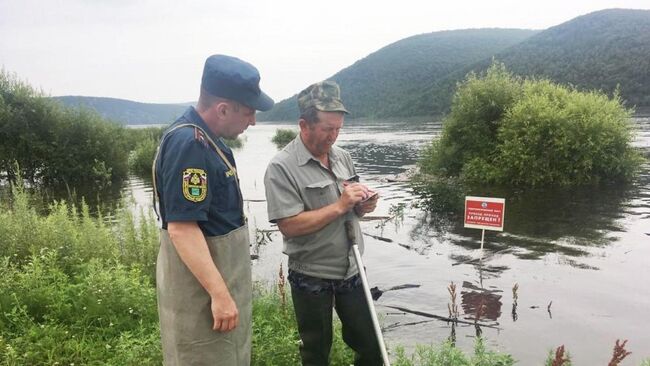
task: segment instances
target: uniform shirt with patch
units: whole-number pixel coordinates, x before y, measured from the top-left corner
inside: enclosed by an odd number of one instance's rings
[[[236,177],[198,129],[191,127],[183,127],[170,132],[163,142],[156,165],[156,180],[158,188],[162,226],[166,230],[169,222],[197,222],[205,236],[223,235],[243,225],[242,205]],[[194,108],[190,107],[183,116],[171,125],[168,131],[180,124],[191,123],[200,127],[208,134],[224,153],[234,168],[236,166],[232,152],[217,136],[213,135]]]
[[[264,180],[267,200],[268,217],[271,222],[296,215],[304,211],[315,210],[336,202],[343,191],[343,182],[357,175],[350,154],[336,146],[332,146],[329,155],[331,169],[328,169],[309,152],[299,135],[271,160],[267,168]],[[310,276],[327,279],[346,279],[358,273],[353,255],[350,250],[344,227],[345,220],[352,221],[360,251],[363,252],[363,239],[357,215],[352,211],[347,214],[339,217],[315,233],[291,238],[284,238],[284,253],[289,256],[288,265],[290,269]]]

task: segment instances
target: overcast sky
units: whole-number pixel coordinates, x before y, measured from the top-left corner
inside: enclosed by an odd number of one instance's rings
[[[325,79],[382,47],[409,36],[436,31],[485,27],[544,29],[597,10],[612,8],[650,9],[650,0],[474,0],[421,1],[401,0],[334,0],[324,1],[204,0],[186,1],[144,0],[0,0],[0,66],[51,95],[80,95],[113,97],[145,102],[169,103],[196,101],[204,59],[209,55],[219,53],[237,56],[255,65],[262,74],[262,89],[277,101],[289,97],[311,83]]]

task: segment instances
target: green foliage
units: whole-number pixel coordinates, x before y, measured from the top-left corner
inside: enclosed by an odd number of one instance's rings
[[[395,360],[391,364],[395,366],[446,366],[450,365],[459,366],[505,366],[514,365],[515,362],[512,356],[492,351],[486,350],[483,339],[478,337],[475,342],[473,357],[464,354],[461,350],[457,348],[450,342],[446,342],[439,346],[425,346],[419,345],[409,358],[402,347],[397,347]]]
[[[81,201],[79,210],[64,201],[53,204],[47,215],[40,215],[28,205],[31,199],[22,187],[14,187],[10,202],[2,202],[5,209],[0,211],[0,347],[0,365],[76,364],[81,365],[158,365],[162,363],[154,278],[154,262],[158,247],[158,230],[152,217],[141,214],[137,219],[125,206],[109,218],[90,216],[87,205]],[[253,365],[291,365],[299,363],[296,322],[291,305],[283,307],[276,292],[258,291],[254,297]],[[335,324],[336,333],[332,353],[332,363],[336,365],[351,364],[352,355],[341,339],[339,322]]]
[[[512,29],[486,29],[437,32],[409,37],[382,48],[332,76],[341,86],[342,98],[354,117],[373,117],[378,118],[440,115],[449,111],[456,84],[470,72],[485,72],[490,66],[494,55],[517,75],[547,78],[558,83],[573,85],[581,89],[598,90],[611,94],[620,86],[621,98],[630,106],[650,106],[650,72],[650,10],[607,9],[582,16],[540,32]],[[296,96],[279,102],[270,112],[259,113],[259,120],[295,120],[298,116]]]
[[[241,137],[237,137],[234,139],[226,139],[224,138],[223,140],[226,145],[232,149],[237,149],[243,147],[244,142],[242,138]]]
[[[36,185],[73,187],[93,185],[101,188],[125,177],[127,173],[127,149],[124,142],[124,131],[121,126],[105,121],[96,114],[87,110],[76,110],[64,108],[23,82],[3,70],[0,74],[0,140],[10,142],[0,145],[0,172],[4,173],[10,181],[15,181],[18,174]],[[16,161],[20,169],[16,170]]]
[[[256,295],[253,310],[254,325],[253,330],[253,345],[252,364],[273,366],[278,365],[300,365],[299,345],[300,341],[293,307],[290,303],[283,307],[278,291],[258,290]],[[334,336],[330,358],[330,365],[349,365],[353,363],[353,353],[345,344],[341,336],[341,323],[336,319],[334,326]]]
[[[547,81],[529,81],[524,84],[524,95],[505,117],[498,138],[501,143],[500,156],[497,161],[501,165],[495,173],[504,177],[519,185],[546,185],[553,184],[564,185],[598,183],[602,180],[619,180],[628,181],[634,176],[641,161],[640,154],[631,148],[632,137],[629,112],[623,108],[620,99],[616,96],[612,99],[598,92],[580,92],[555,85]]]
[[[435,142],[424,152],[424,156],[434,163],[421,166],[424,173],[444,172],[444,175],[455,176],[460,174],[466,162],[476,158],[485,159],[493,155],[497,144],[495,137],[504,114],[518,98],[521,93],[521,81],[507,72],[504,65],[495,63],[484,76],[480,77],[473,73],[469,74],[465,82],[459,85],[452,105],[452,109],[444,124],[444,129],[439,142]]]
[[[135,149],[130,152],[128,161],[130,171],[140,176],[144,176],[151,177],[153,160],[157,149],[159,140],[152,138],[147,138],[136,144]]]
[[[0,345],[5,352],[0,352],[0,365],[63,364],[161,364],[155,291],[153,280],[153,263],[157,249],[157,229],[152,217],[141,217],[137,223],[128,210],[122,209],[117,212],[110,227],[105,219],[90,216],[87,205],[82,202],[80,210],[63,202],[53,204],[48,215],[42,216],[29,207],[29,198],[23,187],[14,187],[11,203],[5,203],[9,208],[0,213],[0,320]]]
[[[127,142],[130,149],[128,160],[129,170],[134,173],[142,177],[151,177],[153,160],[165,127],[150,127],[148,128],[133,128],[128,130],[129,134]],[[231,148],[235,149],[243,147],[243,141],[241,137],[233,139],[223,139],[224,143]]]
[[[502,64],[494,63],[483,76],[469,75],[464,83],[459,85],[450,114],[445,121],[441,138],[424,151],[419,165],[423,174],[458,177],[465,183],[487,183],[520,186],[559,186],[582,185],[613,181],[628,181],[634,177],[642,161],[641,155],[631,147],[632,136],[629,111],[624,108],[618,95],[610,98],[599,92],[580,92],[574,89],[554,84],[547,80],[523,80],[510,75]]]
[[[559,83],[573,85],[583,90],[601,90],[611,94],[619,87],[621,96],[629,106],[650,106],[650,96],[647,92],[650,88],[650,75],[647,71],[650,66],[650,28],[650,10],[608,9],[581,16],[546,30],[497,56],[501,60],[516,74],[547,78]]]
[[[278,128],[275,133],[271,140],[275,144],[278,149],[282,149],[298,135],[297,131],[289,129]]]
[[[380,49],[328,78],[337,82],[341,87],[341,96],[352,117],[387,117],[428,116],[438,114],[448,109],[453,87],[468,71],[459,74],[447,87],[442,87],[441,83],[457,70],[465,69],[532,36],[537,31],[513,29],[469,29],[461,30],[436,32],[408,37]],[[296,121],[299,115],[295,95],[276,104],[271,111],[258,113],[258,119],[262,121]]]
[[[136,149],[137,145],[142,142],[146,140],[150,140],[159,141],[163,133],[168,126],[158,127],[134,128],[128,128],[125,137],[125,142],[129,151]]]

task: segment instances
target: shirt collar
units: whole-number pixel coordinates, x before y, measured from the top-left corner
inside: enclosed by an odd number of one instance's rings
[[[222,138],[214,134],[199,114],[194,107],[190,106],[184,113],[183,118],[189,122],[198,126],[205,131],[214,142],[224,151],[230,154],[232,154],[231,150],[225,143]]]
[[[320,164],[320,161],[315,157],[313,155],[306,147],[299,133],[295,140],[295,145],[297,161],[300,166],[307,164],[310,160],[314,160],[316,162]],[[333,145],[328,154],[329,160],[333,163],[338,160],[338,156],[335,151],[334,147]]]
[[[198,126],[206,132],[209,136],[211,138],[216,142],[221,138],[214,134],[210,129],[206,123],[199,114],[194,107],[190,106],[184,113],[183,118],[189,122]]]

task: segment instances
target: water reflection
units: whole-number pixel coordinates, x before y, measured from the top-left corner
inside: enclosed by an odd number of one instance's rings
[[[589,255],[591,247],[604,247],[618,240],[615,234],[625,230],[625,216],[649,207],[647,203],[634,202],[640,198],[647,201],[649,194],[647,190],[649,173],[646,165],[637,184],[615,185],[566,189],[550,189],[510,190],[502,188],[493,189],[485,188],[472,191],[468,195],[499,197],[506,197],[506,206],[504,232],[486,236],[485,246],[489,251],[511,253],[521,259],[538,259],[551,252],[563,254],[572,257],[580,257]],[[480,238],[480,231],[463,228],[462,212],[429,212],[420,216],[420,221],[412,228],[411,237],[420,238],[418,242],[424,245],[417,248],[419,252],[426,253],[426,242],[424,238],[437,237],[449,240],[456,245],[469,249],[476,249],[476,243]],[[575,260],[566,260],[566,264],[582,268],[596,269]],[[457,264],[469,260],[461,254],[452,258]],[[494,271],[502,270],[496,267]]]
[[[486,319],[496,321],[501,315],[501,308],[502,304],[501,299],[502,295],[499,295],[500,290],[490,290],[475,286],[468,281],[464,281],[462,286],[461,295],[461,305],[464,313],[468,315],[467,319],[479,321]]]

